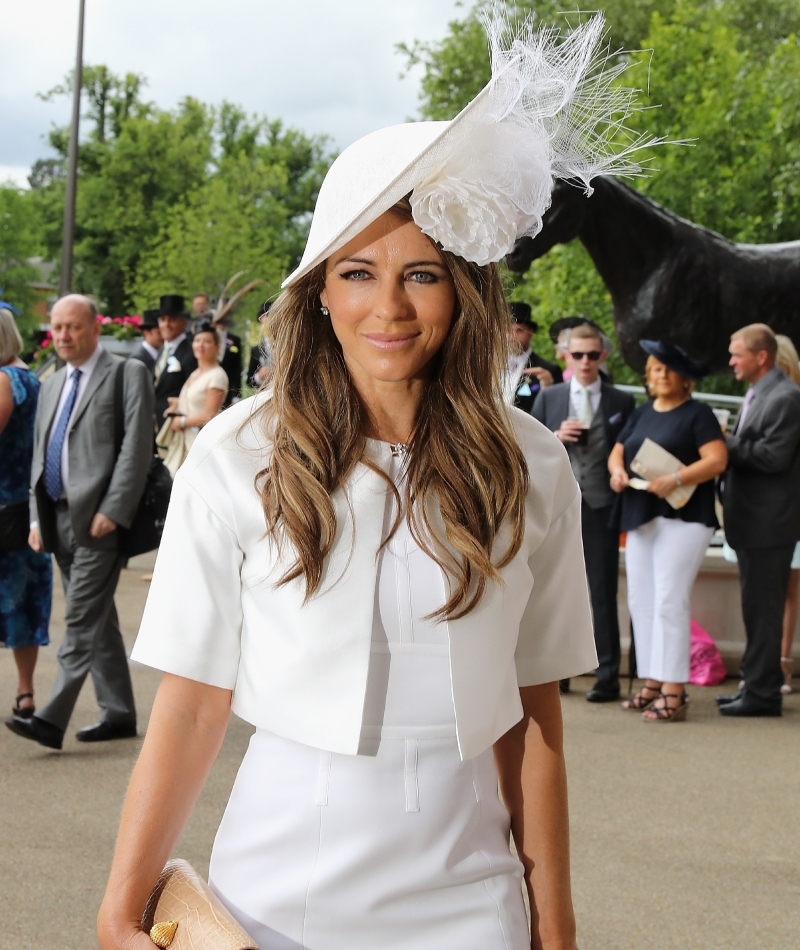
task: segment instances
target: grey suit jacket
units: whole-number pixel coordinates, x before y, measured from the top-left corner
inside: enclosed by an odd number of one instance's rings
[[[729,544],[734,548],[762,548],[794,545],[800,538],[800,389],[775,366],[762,380],[740,430],[726,438],[729,456],[729,466],[724,476],[722,491],[725,533]]]
[[[78,545],[101,549],[114,548],[117,543],[116,531],[99,539],[90,538],[88,531],[94,516],[99,511],[124,528],[130,526],[143,492],[152,454],[152,427],[154,392],[150,376],[144,364],[137,360],[127,360],[124,370],[124,436],[120,451],[116,454],[114,423],[114,394],[115,368],[121,361],[103,350],[86,388],[74,411],[68,437],[69,479],[66,491],[73,531]],[[38,521],[45,550],[54,551],[57,546],[55,507],[44,489],[43,473],[46,448],[66,374],[65,366],[42,384],[35,421],[31,487],[31,521]]]

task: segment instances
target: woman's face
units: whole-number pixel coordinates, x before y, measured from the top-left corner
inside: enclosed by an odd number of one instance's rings
[[[652,358],[652,362],[648,371],[648,386],[653,396],[664,398],[676,398],[687,394],[687,380],[682,376],[655,358]]]
[[[432,359],[443,345],[452,324],[456,298],[453,280],[435,246],[414,223],[387,212],[326,261],[325,285],[320,297],[322,305],[329,310],[333,330],[342,347],[346,364],[356,387],[362,391],[379,383],[402,383],[429,378]]]
[[[217,349],[217,344],[213,333],[207,332],[199,332],[193,337],[192,344],[193,353],[198,362],[209,363],[212,359],[216,361]]]

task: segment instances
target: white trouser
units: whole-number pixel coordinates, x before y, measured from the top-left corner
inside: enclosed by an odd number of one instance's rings
[[[689,678],[690,646],[690,593],[713,533],[713,528],[693,522],[658,517],[627,534],[626,549],[626,568],[629,610],[633,624],[638,675],[663,682],[686,683]]]

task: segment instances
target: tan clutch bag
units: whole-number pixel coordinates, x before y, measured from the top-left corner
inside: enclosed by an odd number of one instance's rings
[[[148,901],[142,919],[142,930],[148,932],[155,946],[174,950],[258,950],[256,943],[239,925],[205,882],[189,863],[183,860],[171,860],[166,864]]]

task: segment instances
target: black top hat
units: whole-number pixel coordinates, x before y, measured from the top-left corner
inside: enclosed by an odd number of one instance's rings
[[[142,319],[139,325],[139,329],[154,329],[158,327],[158,318],[160,313],[160,309],[151,309],[143,311]]]
[[[526,326],[535,333],[538,329],[538,324],[531,318],[531,309],[530,305],[524,302],[515,301],[509,303],[509,308],[511,312],[511,318],[514,323]]]
[[[640,340],[639,345],[647,354],[652,356],[664,364],[671,370],[688,379],[698,381],[708,374],[708,369],[705,365],[691,358],[682,347],[666,341]]]
[[[160,297],[159,316],[176,316],[189,318],[190,315],[186,309],[183,295],[164,295]]]

